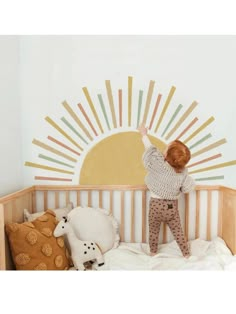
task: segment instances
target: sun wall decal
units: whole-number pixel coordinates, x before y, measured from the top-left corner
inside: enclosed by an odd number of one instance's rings
[[[227,142],[225,138],[209,141],[213,137],[211,133],[206,132],[209,125],[214,122],[214,116],[209,117],[202,124],[197,117],[192,118],[194,111],[198,104],[195,100],[186,108],[181,104],[173,104],[173,97],[176,89],[173,85],[164,101],[160,92],[154,97],[154,91],[155,81],[151,80],[146,92],[146,100],[144,104],[144,90],[137,90],[133,88],[133,77],[128,76],[128,84],[124,89],[112,90],[110,79],[105,81],[106,92],[105,97],[101,94],[91,97],[87,87],[82,88],[86,101],[78,103],[72,107],[66,100],[62,104],[66,114],[57,123],[50,117],[45,118],[50,128],[57,136],[52,136],[50,130],[47,139],[43,142],[34,138],[32,143],[39,149],[38,162],[25,161],[25,165],[35,169],[34,180],[65,182],[76,184],[144,184],[145,171],[142,162],[142,156],[144,149],[140,136],[136,130],[137,126],[142,122],[149,127],[150,140],[163,151],[167,143],[175,139],[179,139],[189,146],[192,156],[191,161],[188,166],[190,174],[198,181],[224,180],[223,172],[217,173],[226,167],[236,165],[236,160],[218,162],[223,156],[216,149]]]

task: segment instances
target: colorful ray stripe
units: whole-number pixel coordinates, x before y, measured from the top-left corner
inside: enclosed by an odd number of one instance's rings
[[[63,123],[64,123],[79,137],[85,144],[89,144],[88,143],[77,131],[66,119],[67,118],[63,117],[61,119]]]
[[[25,166],[27,166],[37,168],[43,169],[51,171],[59,172],[61,173],[74,174],[74,172],[69,171],[57,168],[47,166],[43,165],[30,162],[25,162]]]
[[[145,110],[143,120],[142,122],[145,126],[146,124],[147,117],[150,107],[150,105],[152,96],[155,83],[155,81],[150,81],[148,91],[145,107]]]
[[[106,80],[105,82],[108,98],[109,103],[110,107],[110,108],[112,115],[113,124],[114,128],[117,128],[117,125],[115,112],[114,103],[113,99],[111,86],[110,81],[111,80]]]
[[[94,105],[92,101],[89,93],[87,87],[83,87],[82,89],[88,102],[91,109],[98,125],[102,133],[104,133],[103,129],[101,124],[97,113],[95,109]]]
[[[212,134],[210,133],[208,134],[195,143],[191,146],[189,148],[190,150],[202,143],[211,137],[212,137]]]
[[[80,110],[84,116],[86,120],[90,126],[96,136],[98,136],[98,135],[94,127],[93,126],[93,125],[90,120],[85,111],[80,103],[79,102],[78,106]]]
[[[173,122],[179,112],[182,108],[183,107],[182,104],[179,104],[179,105],[174,113],[171,118],[162,134],[161,137],[163,137],[169,128],[170,126]]]
[[[157,124],[154,132],[158,132],[157,131],[160,125],[167,110],[171,100],[176,89],[176,87],[172,86],[170,90],[169,94],[165,103],[162,111],[158,122]]]
[[[66,163],[65,163],[53,158],[46,156],[42,154],[41,155],[40,153],[38,157],[49,161],[52,162],[56,163],[72,168],[73,168],[75,167],[70,165]]]
[[[62,152],[55,149],[50,146],[43,143],[35,139],[33,139],[32,143],[38,146],[51,152],[67,159],[71,161],[76,163],[77,161],[76,159],[69,156],[63,153]]]
[[[128,126],[131,126],[131,120],[132,104],[132,89],[133,81],[133,77],[130,77],[129,75],[128,80]]]
[[[178,140],[192,127],[198,120],[198,119],[196,116],[191,122],[179,135],[179,136],[176,137],[176,140]]]
[[[103,101],[102,96],[101,94],[98,94],[98,98],[101,106],[104,117],[105,118],[108,129],[111,130],[108,119],[105,108]]]
[[[91,141],[93,140],[92,136],[90,134],[87,129],[80,120],[76,114],[65,100],[63,103],[62,103],[64,107],[75,121],[78,125],[84,132]]]
[[[83,148],[74,141],[70,136],[55,123],[50,117],[46,117],[45,120],[50,124],[65,137],[78,148],[83,151]]]
[[[139,92],[138,107],[137,123],[137,127],[138,127],[140,123],[140,119],[141,109],[143,96],[143,92],[141,89]]]
[[[196,181],[202,181],[215,180],[219,180],[224,179],[224,175],[222,175],[220,176],[207,177],[197,178],[193,179]]]
[[[211,123],[215,120],[214,117],[211,117],[204,123],[194,132],[184,141],[185,144],[191,140],[193,138],[204,129]]]
[[[122,125],[122,91],[120,88],[118,91],[119,105],[119,124],[121,128]]]
[[[199,164],[201,164],[209,161],[220,157],[222,156],[222,154],[218,154],[210,157],[197,162],[189,165],[186,167],[189,168],[195,166]]]
[[[226,143],[227,142],[225,138],[223,139],[222,139],[218,141],[213,143],[214,144],[209,145],[206,147],[198,151],[193,154],[191,154],[191,158],[195,157],[210,150],[219,146]]]
[[[158,95],[155,106],[152,116],[151,121],[149,127],[149,129],[151,129],[156,115],[160,102],[162,96],[163,95],[159,94]]]
[[[36,179],[34,180],[40,180],[55,181],[66,181],[70,182],[73,180],[71,179],[64,178],[52,177],[48,177],[38,176],[33,177]]]
[[[212,166],[211,166],[204,168],[198,169],[191,172],[188,173],[191,174],[207,171],[220,168],[224,167],[233,166],[231,165],[236,165],[236,160],[231,160],[233,161],[226,162]]]
[[[165,138],[165,140],[168,140],[180,126],[186,119],[191,113],[194,110],[198,103],[195,100],[191,105],[185,112],[178,121],[175,125],[167,135]]]
[[[79,157],[80,155],[80,153],[71,148],[63,143],[50,136],[46,137],[51,141],[70,151],[78,155]],[[73,157],[72,159],[69,155],[69,159],[73,161],[74,159],[76,163],[76,161]],[[63,155],[65,155],[64,153]]]

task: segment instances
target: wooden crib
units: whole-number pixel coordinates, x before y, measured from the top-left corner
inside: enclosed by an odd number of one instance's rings
[[[5,224],[12,222],[23,223],[23,211],[26,207],[31,213],[52,208],[62,208],[72,200],[74,207],[81,206],[98,207],[108,209],[118,221],[120,226],[120,235],[121,241],[128,242],[147,242],[148,228],[148,205],[150,196],[145,185],[80,185],[76,186],[40,185],[36,185],[0,198],[0,270],[14,269],[14,265],[12,261],[8,242],[5,232]],[[236,190],[222,186],[197,186],[195,190],[189,194],[184,195],[179,200],[179,207],[180,215],[185,234],[188,240],[199,238],[210,240],[217,236],[221,237],[226,243],[233,254],[236,254]],[[160,243],[165,243],[169,241],[172,236],[167,226],[163,224],[160,237]]]

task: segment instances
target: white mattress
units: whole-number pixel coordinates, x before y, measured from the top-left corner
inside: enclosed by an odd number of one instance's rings
[[[102,271],[103,270],[236,270],[236,255],[233,256],[223,240],[218,237],[211,241],[206,241],[199,239],[189,241],[192,255],[187,259],[183,257],[175,240],[167,244],[159,245],[158,254],[152,257],[147,254],[149,249],[148,245],[143,243],[120,243],[118,248],[110,250],[104,254],[105,265],[101,267],[97,267],[96,262],[92,268]]]

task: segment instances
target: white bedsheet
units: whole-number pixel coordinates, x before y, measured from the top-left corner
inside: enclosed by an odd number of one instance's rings
[[[95,269],[100,270],[236,270],[236,255],[233,256],[223,240],[218,237],[211,241],[206,241],[199,239],[189,241],[191,250],[191,256],[187,259],[183,257],[175,240],[167,244],[159,245],[158,254],[152,257],[148,255],[149,248],[147,244],[141,243],[120,243],[118,248],[110,250],[104,254],[105,265],[101,267],[94,266]]]

